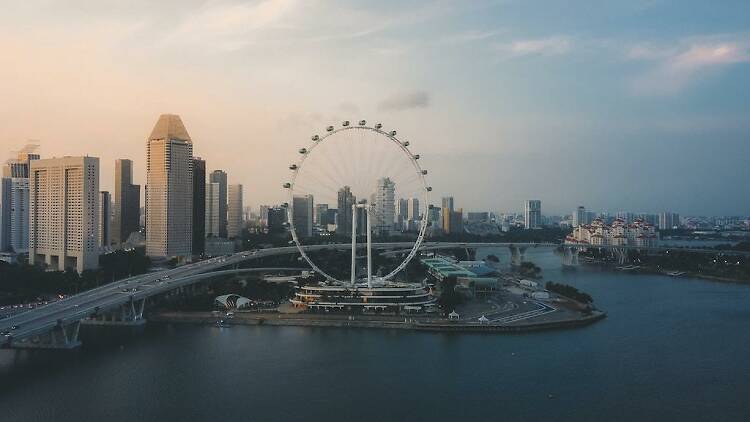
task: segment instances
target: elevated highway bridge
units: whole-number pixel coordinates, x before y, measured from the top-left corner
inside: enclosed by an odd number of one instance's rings
[[[82,321],[97,324],[137,324],[143,322],[143,309],[148,298],[169,293],[221,275],[251,272],[298,272],[308,268],[238,268],[239,264],[266,257],[286,255],[299,253],[297,246],[290,246],[241,252],[226,256],[213,258],[180,266],[176,268],[131,277],[101,286],[0,320],[0,346],[5,347],[71,348],[79,345],[78,332]],[[527,248],[557,248],[563,250],[563,263],[577,264],[577,252],[588,247],[625,251],[631,249],[651,251],[667,251],[672,250],[731,255],[750,255],[746,252],[655,247],[647,248],[620,246],[616,247],[549,243],[510,243],[424,242],[419,249],[423,251],[462,248],[471,249],[508,247],[511,253],[513,264],[520,264]],[[373,249],[384,250],[388,253],[406,253],[414,244],[409,242],[394,242],[390,243],[373,243]],[[306,252],[326,250],[350,250],[351,244],[304,245]]]

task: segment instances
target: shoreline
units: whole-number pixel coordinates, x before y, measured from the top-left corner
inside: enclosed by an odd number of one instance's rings
[[[518,333],[576,328],[586,326],[606,318],[607,313],[602,311],[595,311],[590,315],[554,321],[523,323],[508,325],[471,323],[462,321],[451,322],[447,321],[422,321],[407,318],[355,319],[363,316],[347,316],[343,315],[332,318],[331,315],[263,313],[246,313],[236,312],[233,318],[223,318],[223,325],[285,326],[353,328],[399,329],[417,331],[505,333]],[[165,311],[150,314],[147,321],[158,323],[200,324],[207,324],[216,325],[218,317],[210,312]]]
[[[725,283],[740,284],[750,284],[750,279],[741,279],[689,272],[686,271],[684,275],[678,276],[671,276],[652,267],[644,266],[633,272],[635,274],[641,274],[660,275],[677,279],[691,277],[709,281]],[[615,270],[618,265],[609,262],[599,261],[582,261],[580,265],[595,265],[608,270],[618,272],[629,273]]]

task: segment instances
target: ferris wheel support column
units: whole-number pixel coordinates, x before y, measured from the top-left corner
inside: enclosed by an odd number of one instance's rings
[[[372,288],[372,252],[371,245],[372,247],[371,234],[370,209],[369,205],[366,209],[366,213],[367,245],[367,276],[368,288]]]
[[[356,204],[352,204],[352,238],[351,269],[351,285],[354,286],[356,281],[356,244],[357,228],[356,213],[357,209]]]

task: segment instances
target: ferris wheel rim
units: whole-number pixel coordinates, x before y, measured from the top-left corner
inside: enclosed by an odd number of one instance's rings
[[[287,218],[292,239],[301,256],[315,272],[325,277],[327,281],[332,281],[346,284],[346,282],[330,275],[319,267],[307,254],[297,235],[293,217],[294,201],[294,186],[305,161],[315,148],[333,135],[350,130],[367,130],[383,136],[397,145],[408,158],[417,173],[419,182],[421,182],[422,196],[425,206],[429,206],[429,193],[431,189],[427,184],[425,177],[426,173],[421,167],[418,161],[419,155],[412,154],[408,147],[408,142],[402,142],[396,135],[396,131],[388,132],[383,130],[381,125],[369,126],[365,124],[351,125],[347,121],[339,128],[328,127],[324,136],[314,135],[307,148],[303,148],[299,150],[301,156],[297,162],[289,167],[292,171],[292,177],[284,186],[288,191]],[[388,280],[404,269],[417,253],[423,241],[428,223],[426,212],[421,220],[417,238],[409,253],[398,266],[386,275],[377,278],[384,281]]]

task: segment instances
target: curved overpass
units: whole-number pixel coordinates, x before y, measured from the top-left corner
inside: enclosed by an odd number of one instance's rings
[[[184,265],[173,269],[131,277],[95,288],[37,308],[0,320],[0,332],[9,332],[12,337],[0,337],[3,346],[9,346],[13,342],[48,333],[58,327],[65,335],[64,327],[95,314],[111,311],[123,306],[176,289],[193,284],[218,275],[247,272],[300,271],[304,268],[259,268],[224,270],[222,268],[239,265],[244,262],[266,257],[298,253],[296,246],[283,247],[241,252],[223,257],[219,257]],[[576,249],[599,247],[590,245],[573,245],[541,242],[537,243],[515,243],[424,242],[420,250],[431,250],[457,248],[469,248],[506,247],[520,249],[540,247],[562,247]],[[706,253],[750,255],[748,252],[723,251],[700,249],[666,248],[604,247],[609,249],[670,250],[680,250]],[[394,242],[390,243],[373,243],[373,249],[390,249],[397,253],[402,249],[410,249],[413,243],[409,242]],[[351,244],[304,245],[305,250],[311,252],[323,250],[350,250]]]

